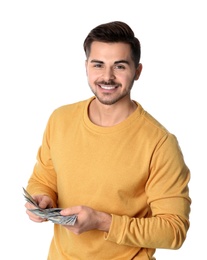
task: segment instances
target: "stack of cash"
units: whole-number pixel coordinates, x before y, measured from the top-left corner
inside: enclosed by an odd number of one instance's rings
[[[62,216],[59,212],[63,209],[61,208],[49,208],[43,209],[38,206],[38,205],[29,193],[23,188],[24,194],[23,194],[27,202],[28,202],[36,207],[35,209],[27,209],[36,215],[40,217],[48,220],[51,221],[56,224],[69,225],[74,225],[76,221],[77,217],[77,215]]]

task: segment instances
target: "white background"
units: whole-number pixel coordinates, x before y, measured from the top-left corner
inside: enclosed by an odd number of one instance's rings
[[[158,0],[124,1],[120,0],[90,1],[59,1],[1,0],[0,5],[0,150],[1,184],[0,192],[1,204],[0,220],[1,224],[1,244],[0,259],[46,260],[49,244],[53,230],[52,223],[45,223],[39,224],[29,221],[25,213],[24,200],[22,193],[22,186],[26,186],[34,165],[37,152],[48,117],[56,107],[90,97],[91,93],[87,83],[84,65],[85,58],[82,46],[84,40],[89,31],[98,24],[115,20],[121,20],[126,22],[130,25],[141,42],[143,71],[139,80],[135,83],[132,93],[132,97],[141,103],[143,107],[177,136],[187,164],[191,170],[190,194],[192,199],[191,226],[186,240],[181,249],[177,250],[157,250],[156,256],[158,260],[205,259],[206,237],[207,230],[206,219],[206,153],[207,137],[206,114],[207,110],[206,99],[207,42],[206,31],[207,20],[206,11],[206,1],[196,0]]]

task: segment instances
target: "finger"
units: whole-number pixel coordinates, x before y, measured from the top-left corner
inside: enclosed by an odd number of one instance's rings
[[[39,195],[38,195],[34,196],[34,197],[37,202],[38,206],[39,207],[43,209],[47,208],[51,208],[53,206],[52,204],[52,200],[47,196]]]
[[[76,206],[74,207],[66,208],[60,211],[60,214],[64,216],[71,215],[76,215],[81,211],[82,207],[83,206]]]
[[[47,219],[43,218],[40,217],[36,215],[29,210],[26,210],[26,212],[29,217],[29,219],[35,222],[40,222],[47,221]]]
[[[51,202],[50,204],[49,201],[43,199],[39,204],[39,207],[43,209],[48,208],[52,207],[51,206]]]
[[[28,209],[32,209],[36,208],[34,205],[28,202],[26,202],[24,206]]]

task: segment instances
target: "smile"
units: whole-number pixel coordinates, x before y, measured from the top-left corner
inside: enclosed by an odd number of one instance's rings
[[[117,86],[101,85],[99,85],[102,89],[111,90],[117,88]]]

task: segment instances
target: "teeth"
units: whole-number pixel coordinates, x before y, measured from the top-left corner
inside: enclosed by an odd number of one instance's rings
[[[115,86],[101,86],[101,88],[109,90],[111,89],[115,89]]]

